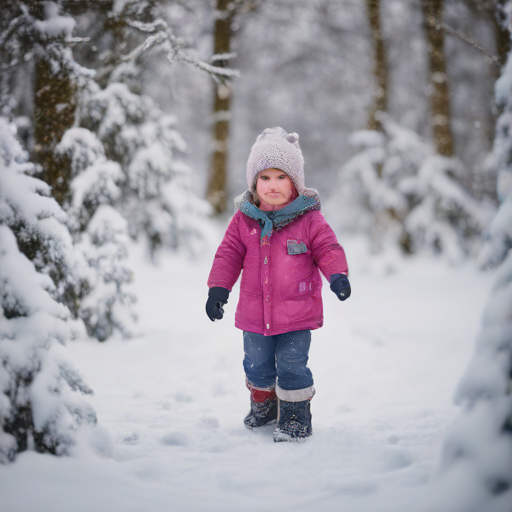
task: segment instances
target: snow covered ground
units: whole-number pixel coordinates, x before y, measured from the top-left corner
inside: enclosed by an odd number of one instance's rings
[[[387,273],[366,257],[358,243],[345,242],[354,294],[343,304],[324,286],[325,327],[314,332],[310,360],[317,392],[312,404],[314,435],[303,443],[273,443],[271,426],[255,431],[245,430],[242,420],[248,410],[249,393],[244,387],[242,333],[232,326],[238,291],[234,290],[223,321],[211,323],[204,312],[207,289],[205,284],[213,252],[196,261],[176,256],[162,257],[157,266],[148,265],[140,253],[134,255],[141,336],[129,341],[112,339],[103,344],[83,339],[69,344],[70,352],[96,394],[90,399],[105,430],[103,437],[96,435],[95,440],[111,457],[99,456],[80,448],[73,457],[60,458],[28,452],[21,454],[13,464],[0,467],[1,512],[39,512],[298,511],[306,510],[359,512],[417,510],[428,505],[427,481],[434,466],[443,432],[457,414],[451,397],[471,354],[492,275],[478,272],[471,263],[454,267],[440,261],[420,258],[396,264],[395,272]]]

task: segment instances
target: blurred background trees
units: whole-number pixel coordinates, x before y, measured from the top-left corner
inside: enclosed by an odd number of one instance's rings
[[[67,43],[77,63],[96,72],[94,80],[104,89],[110,81],[128,84],[132,92],[150,96],[164,113],[177,116],[180,133],[189,146],[183,159],[193,169],[198,195],[207,196],[218,212],[211,190],[217,180],[224,191],[226,207],[244,184],[243,169],[249,148],[262,127],[278,124],[300,132],[311,183],[327,196],[342,164],[353,154],[348,135],[366,127],[374,112],[384,110],[400,125],[437,144],[435,131],[441,128],[451,135],[452,155],[460,158],[469,171],[457,177],[471,194],[493,196],[496,174],[484,160],[492,145],[496,113],[491,97],[498,67],[474,47],[442,28],[449,27],[468,37],[502,61],[508,38],[499,21],[500,0],[436,1],[369,0],[363,3],[351,0],[277,1],[252,0],[215,2],[211,0],[123,2],[99,1],[82,3],[60,1],[56,5],[75,22],[73,35],[88,38],[87,42]],[[137,23],[150,23],[162,19],[199,60],[238,69],[241,77],[214,82],[209,75],[177,59],[172,66],[163,51],[141,52],[130,72],[124,58],[146,38]],[[9,88],[17,103],[15,117],[27,113],[29,119],[34,118],[33,71],[26,47],[20,54],[24,56],[9,73]],[[47,2],[30,2],[43,12]],[[445,156],[447,149],[438,148],[437,153]],[[226,176],[224,185],[220,177],[224,172]]]

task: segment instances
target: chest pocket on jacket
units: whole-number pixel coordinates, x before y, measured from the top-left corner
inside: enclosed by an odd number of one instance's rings
[[[290,255],[297,255],[307,253],[308,249],[305,243],[302,241],[298,239],[288,239],[287,242],[287,253]]]

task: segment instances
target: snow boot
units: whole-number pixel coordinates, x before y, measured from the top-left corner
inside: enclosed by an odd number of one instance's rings
[[[277,424],[273,437],[275,442],[288,441],[302,441],[307,437],[312,436],[312,417],[310,407],[310,399],[298,402],[288,402],[279,399],[278,403],[279,410]]]
[[[251,429],[268,424],[276,420],[278,412],[277,405],[277,398],[275,388],[267,389],[256,388],[248,384],[247,386],[250,391],[250,406],[251,408],[244,420],[245,428]]]

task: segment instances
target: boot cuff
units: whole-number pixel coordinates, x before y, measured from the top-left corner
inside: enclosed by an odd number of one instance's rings
[[[299,402],[311,399],[315,395],[315,390],[313,386],[301,389],[295,390],[285,390],[280,387],[276,384],[276,393],[278,398],[283,401],[292,402]]]
[[[260,391],[273,391],[275,388],[275,384],[272,385],[268,387],[259,387],[250,382],[246,377],[246,386],[249,390],[253,390],[254,389]]]

